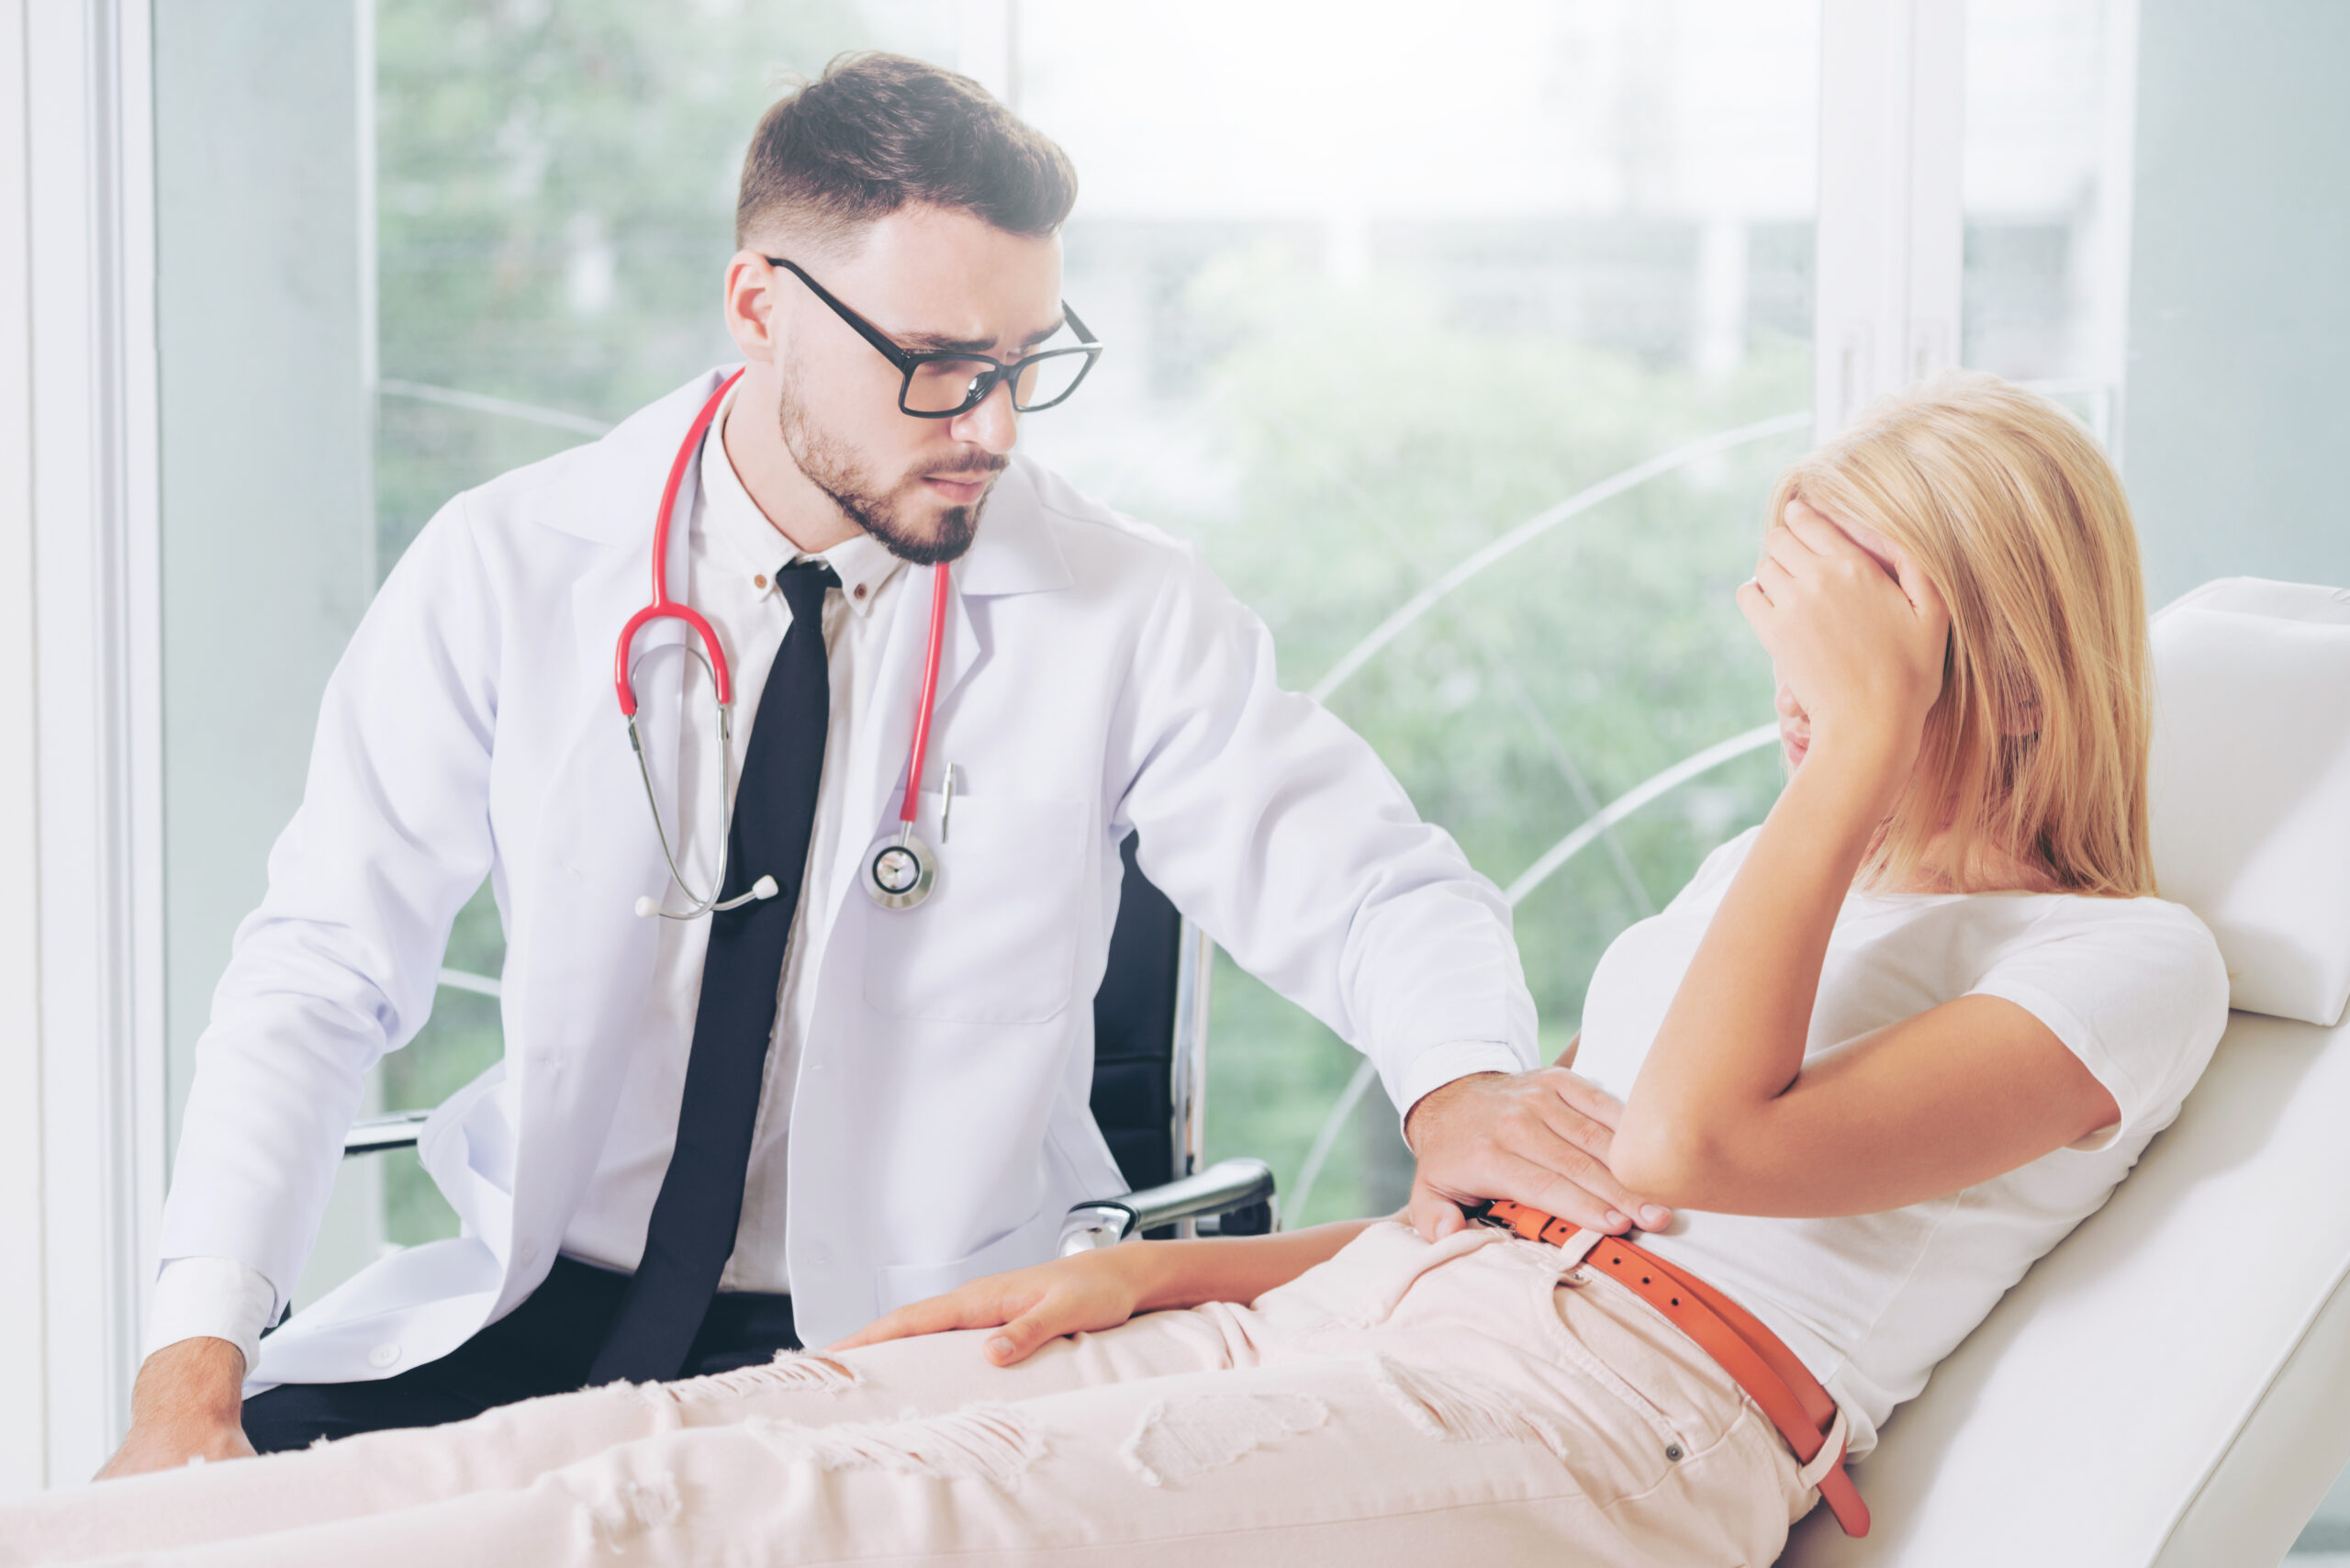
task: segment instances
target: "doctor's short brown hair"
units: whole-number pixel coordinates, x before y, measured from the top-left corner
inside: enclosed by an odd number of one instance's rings
[[[911,204],[965,210],[1012,234],[1040,236],[1057,231],[1075,202],[1077,181],[1073,163],[1056,143],[1020,119],[971,78],[909,57],[867,50],[835,57],[817,80],[804,84],[767,110],[751,141],[743,168],[734,227],[737,247],[778,244],[821,249],[853,239],[862,228]]]

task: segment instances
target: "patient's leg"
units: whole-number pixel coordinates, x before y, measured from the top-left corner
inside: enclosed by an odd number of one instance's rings
[[[1647,1419],[1595,1383],[1571,1406],[1531,1411],[1496,1377],[1348,1356],[1096,1385],[949,1411],[815,1425],[767,1417],[674,1429],[620,1445],[512,1489],[479,1490],[394,1512],[157,1555],[157,1568],[400,1568],[517,1564],[912,1562],[1163,1564],[1431,1564],[1459,1562],[1583,1564],[1769,1562],[1784,1534],[1786,1511],[1776,1439],[1754,1414],[1724,1403],[1673,1462],[1660,1457]]]
[[[946,1334],[873,1346],[834,1356],[786,1354],[770,1365],[667,1384],[615,1385],[502,1406],[465,1421],[432,1428],[368,1433],[312,1449],[52,1492],[0,1509],[0,1565],[73,1561],[240,1538],[379,1514],[480,1491],[524,1488],[546,1474],[638,1439],[757,1417],[814,1426],[950,1411],[976,1401],[1017,1400],[1103,1383],[1230,1365],[1233,1353],[1228,1311],[1156,1314],[1111,1332],[1053,1342],[1018,1368],[995,1368],[980,1356],[983,1332]]]
[[[1415,1564],[1467,1560],[1568,1563],[1770,1562],[1811,1495],[1782,1440],[1720,1369],[1646,1304],[1604,1277],[1557,1289],[1565,1252],[1480,1231],[1429,1247],[1403,1226],[1377,1226],[1323,1267],[1255,1304],[1153,1315],[1113,1331],[1051,1347],[1020,1369],[994,1370],[979,1358],[984,1334],[941,1335],[656,1390],[612,1389],[539,1402],[446,1428],[363,1437],[317,1451],[105,1485],[0,1512],[0,1555],[60,1562],[142,1550],[154,1563],[463,1568],[471,1563],[902,1561],[1150,1562]]]

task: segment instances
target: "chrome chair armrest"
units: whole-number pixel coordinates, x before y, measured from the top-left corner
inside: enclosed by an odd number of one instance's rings
[[[1220,1160],[1201,1172],[1154,1187],[1074,1205],[1063,1220],[1058,1249],[1062,1256],[1111,1245],[1180,1222],[1255,1209],[1265,1210],[1260,1229],[1271,1229],[1271,1209],[1275,1200],[1275,1180],[1269,1165],[1253,1158]]]
[[[343,1152],[345,1156],[380,1152],[416,1145],[430,1112],[410,1111],[357,1121],[344,1133]]]

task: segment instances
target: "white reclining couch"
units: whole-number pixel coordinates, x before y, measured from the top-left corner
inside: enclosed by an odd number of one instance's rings
[[[2190,905],[2212,929],[2229,963],[2235,1013],[2206,1077],[2107,1206],[2038,1264],[1887,1427],[1880,1447],[1853,1473],[1875,1517],[1869,1539],[1847,1540],[1821,1508],[1800,1525],[1780,1562],[1787,1568],[2274,1568],[2350,1455],[2350,592],[2239,578],[2198,588],[2154,617],[2156,715],[2151,804],[2156,869],[2164,894]]]

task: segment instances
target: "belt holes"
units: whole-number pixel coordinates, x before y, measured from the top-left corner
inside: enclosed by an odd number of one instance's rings
[[[1651,1284],[1652,1282],[1649,1276],[1643,1276],[1641,1282],[1644,1285]]]
[[[1671,1298],[1671,1305],[1677,1308],[1681,1304],[1678,1297]]]

